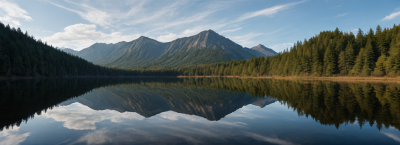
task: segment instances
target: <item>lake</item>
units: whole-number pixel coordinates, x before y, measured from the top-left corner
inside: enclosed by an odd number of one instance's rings
[[[60,145],[65,144],[195,144],[271,144],[294,145],[321,144],[400,144],[400,84],[394,83],[361,83],[320,81],[224,78],[69,78],[71,79],[9,80],[0,81],[0,145],[19,144],[23,145],[38,144]]]

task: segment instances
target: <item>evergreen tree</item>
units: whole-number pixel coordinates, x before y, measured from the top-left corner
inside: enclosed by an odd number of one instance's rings
[[[313,71],[313,75],[317,76],[321,76],[322,74],[322,64],[320,55],[318,47],[317,48],[314,44],[312,48],[313,49],[312,54],[313,58],[312,56],[313,61],[312,68],[313,68],[312,73]]]
[[[358,75],[361,73],[364,65],[364,49],[362,48],[359,53],[356,59],[355,64],[352,70],[351,74]]]
[[[373,47],[371,43],[371,40],[368,40],[366,46],[364,54],[364,62],[363,71],[364,75],[369,76],[374,67],[374,54]]]
[[[348,73],[347,70],[348,72],[347,62],[346,64],[347,57],[346,59],[345,51],[341,51],[338,58],[339,60],[338,64],[339,66],[340,74],[345,75],[349,74]]]
[[[328,45],[328,46],[325,52],[324,58],[324,62],[325,74],[326,76],[330,76],[335,73],[335,62],[334,57],[335,59],[335,53],[332,49],[331,45]]]
[[[353,48],[353,44],[351,42],[347,44],[344,55],[345,55],[344,57],[346,60],[345,59],[347,68],[346,72],[350,72],[350,71],[354,65],[355,57],[355,53]]]
[[[356,41],[355,39],[356,46],[355,51],[356,53],[360,51],[360,49],[364,47],[365,45],[364,35],[362,30],[359,28],[356,36]]]
[[[373,75],[376,76],[381,76],[385,75],[386,69],[386,63],[385,63],[387,59],[386,55],[382,54],[378,59],[376,63],[376,68],[374,70]]]

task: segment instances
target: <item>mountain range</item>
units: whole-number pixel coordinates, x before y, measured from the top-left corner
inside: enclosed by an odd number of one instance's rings
[[[203,64],[219,62],[224,62],[232,60],[236,60],[249,59],[255,56],[272,56],[277,54],[275,51],[262,45],[261,44],[250,49],[249,48],[245,48],[225,37],[220,35],[212,30],[205,30],[196,35],[188,37],[179,38],[171,42],[164,43],[144,36],[142,36],[135,40],[128,42],[125,41],[113,44],[96,43],[85,49],[78,51],[66,48],[63,51],[83,58],[95,64],[125,68],[138,68],[161,67],[172,67],[191,66],[199,64]]]

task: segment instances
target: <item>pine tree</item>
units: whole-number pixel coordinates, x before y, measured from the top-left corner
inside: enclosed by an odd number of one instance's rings
[[[382,54],[378,59],[376,63],[376,68],[374,70],[373,75],[376,76],[381,76],[385,75],[386,69],[386,63],[385,63],[387,59],[386,55]]]
[[[345,60],[346,58],[345,62],[346,60],[347,72],[349,72],[351,70],[354,65],[355,57],[355,53],[353,48],[353,44],[351,42],[347,44],[345,51]]]
[[[387,70],[391,70],[393,75],[396,75],[400,70],[400,33],[398,33],[396,37],[394,37],[390,45],[390,58],[389,56],[388,61],[386,65],[386,67],[389,69]]]
[[[364,64],[364,49],[362,48],[359,53],[356,59],[355,64],[353,67],[352,72],[351,70],[351,74],[355,75],[359,75],[362,71]]]
[[[371,40],[368,40],[366,46],[364,54],[364,59],[363,74],[366,76],[370,76],[372,69],[373,71],[375,61],[374,60],[374,54],[373,47],[371,43]]]
[[[331,45],[328,45],[326,52],[325,50],[324,61],[325,74],[326,76],[330,76],[333,75],[335,72],[335,63],[334,59],[335,57],[334,53],[335,53],[332,49]]]
[[[359,28],[358,31],[355,42],[356,44],[355,53],[356,51],[356,53],[360,51],[360,49],[364,47],[365,43],[363,31]]]
[[[342,75],[346,75],[348,74],[347,70],[348,71],[346,60],[347,60],[345,53],[345,51],[341,51],[338,58],[339,62],[338,62],[340,74]]]
[[[312,58],[313,63],[312,65],[312,69],[313,75],[317,76],[321,76],[322,72],[322,66],[321,59],[318,47],[317,48],[314,44],[312,48],[313,49]]]

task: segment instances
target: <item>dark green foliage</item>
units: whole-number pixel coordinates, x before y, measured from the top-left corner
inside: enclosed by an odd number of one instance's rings
[[[363,53],[364,57],[364,62],[363,71],[364,75],[368,76],[370,75],[372,70],[373,70],[375,64],[374,57],[375,54],[374,53],[372,45],[370,39],[367,43],[364,54]]]
[[[127,75],[136,75],[140,74],[136,71],[99,66],[85,60],[81,58],[64,52],[46,44],[40,40],[36,40],[31,36],[26,33],[22,33],[20,29],[11,28],[0,23],[0,76],[76,76],[95,76],[100,75],[104,76]]]
[[[199,65],[196,67],[181,68],[177,73],[181,75],[195,75],[206,76],[210,75],[231,76],[272,76],[276,75],[281,76],[335,76],[340,75],[344,76],[348,75],[367,76],[373,75],[380,76],[386,75],[395,76],[400,75],[400,35],[398,27],[400,27],[395,25],[392,29],[387,28],[383,29],[378,27],[375,34],[371,28],[365,36],[360,28],[356,37],[351,33],[344,33],[337,29],[334,31],[323,31],[318,35],[302,42],[298,42],[291,48],[282,52],[277,55],[265,58],[253,58],[250,60],[236,61],[236,60],[229,62],[204,65]],[[212,70],[218,70],[218,73],[214,73]]]
[[[335,61],[336,63],[335,58],[335,52],[333,51],[331,46],[329,44],[326,51],[325,50],[324,60],[324,64],[325,74],[326,76],[330,76],[335,73],[336,68],[335,68],[336,66]]]
[[[349,42],[346,47],[345,53],[344,55],[347,71],[345,72],[351,72],[349,71],[353,68],[355,59],[355,53],[353,48],[353,44],[350,42]]]

